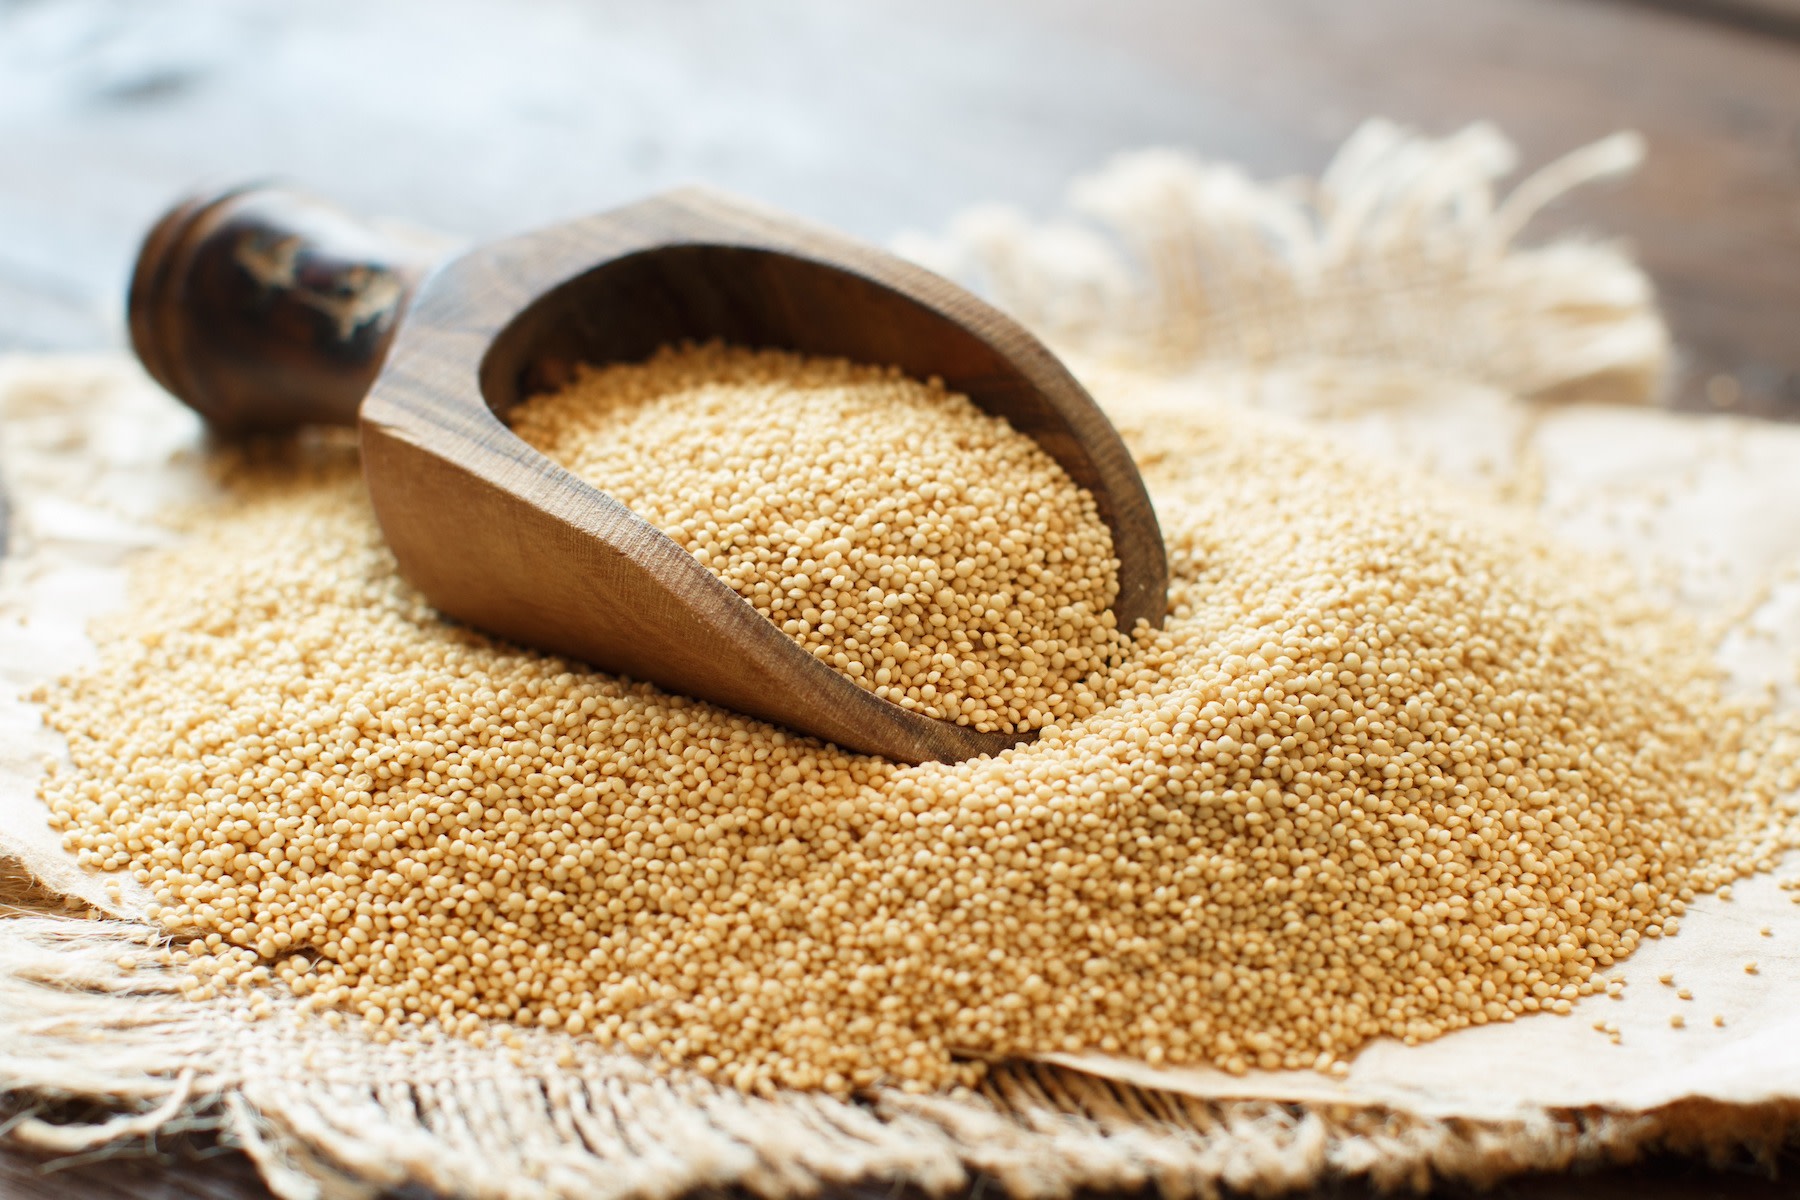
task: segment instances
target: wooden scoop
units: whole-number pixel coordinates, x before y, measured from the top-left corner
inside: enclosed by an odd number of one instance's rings
[[[312,422],[359,425],[368,493],[404,576],[444,613],[488,632],[699,697],[856,750],[908,762],[955,761],[995,752],[1030,736],[983,733],[915,713],[865,691],[803,649],[661,531],[515,437],[503,417],[521,398],[566,382],[575,364],[643,360],[665,343],[710,339],[897,366],[914,378],[936,377],[1033,438],[1097,501],[1122,567],[1114,611],[1121,628],[1164,618],[1167,569],[1161,534],[1140,475],[1117,433],[1065,367],[1016,323],[942,277],[845,237],[708,190],[688,189],[474,249],[431,269],[442,249],[385,237],[326,204],[282,189],[249,188],[193,198],[170,211],[146,238],[131,285],[128,316],[135,349],[152,376],[225,433],[279,429]]]

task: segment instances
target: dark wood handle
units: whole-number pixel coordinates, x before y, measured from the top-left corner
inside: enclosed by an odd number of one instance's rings
[[[193,196],[171,209],[147,235],[136,264],[127,303],[134,350],[155,380],[225,433],[272,431],[313,423],[355,425],[361,401],[379,371],[401,316],[418,283],[445,248],[386,235],[322,200],[280,187],[251,186]]]

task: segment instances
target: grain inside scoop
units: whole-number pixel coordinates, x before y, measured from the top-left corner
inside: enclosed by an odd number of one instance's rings
[[[853,240],[714,192],[693,188],[477,248],[431,270],[431,251],[385,239],[326,204],[261,187],[194,199],[173,209],[145,240],[131,288],[131,328],[137,353],[158,381],[226,432],[278,429],[314,421],[360,426],[364,472],[381,527],[405,575],[442,612],[484,630],[641,679],[858,750],[908,762],[965,760],[1018,742],[1020,734],[984,733],[908,710],[864,690],[803,649],[661,530],[518,439],[503,421],[516,402],[566,380],[576,363],[638,362],[673,342],[710,340],[895,366],[914,379],[936,378],[1037,442],[1096,502],[1120,565],[1113,613],[1120,628],[1163,620],[1167,577],[1165,547],[1141,477],[1116,432],[1065,367],[1018,324],[943,278]]]

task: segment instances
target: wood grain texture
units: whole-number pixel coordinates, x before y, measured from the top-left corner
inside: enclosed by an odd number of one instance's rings
[[[107,1156],[80,1160],[47,1159],[0,1144],[0,1199],[15,1200],[271,1200],[272,1196],[246,1156],[200,1139],[149,1156],[139,1147],[128,1147]],[[1800,1155],[1791,1150],[1765,1161],[1746,1154],[1705,1163],[1664,1154],[1636,1164],[1564,1173],[1533,1173],[1484,1187],[1440,1184],[1424,1192],[1399,1192],[1416,1200],[1792,1200],[1800,1170]],[[816,1200],[934,1200],[916,1189],[897,1187],[884,1179],[826,1187]],[[1335,1181],[1287,1194],[1294,1200],[1387,1200],[1395,1195],[1362,1182]],[[961,1194],[972,1200],[999,1200],[1007,1194],[995,1180],[977,1175]],[[414,1186],[384,1194],[392,1200],[437,1200],[430,1190]],[[1155,1188],[1118,1195],[1111,1200],[1156,1200]],[[701,1193],[697,1200],[745,1200],[741,1192]]]
[[[1754,33],[1800,41],[1800,0],[1622,0],[1626,2],[1661,8],[1677,14],[1737,27]]]
[[[813,657],[662,532],[515,437],[501,418],[542,377],[575,362],[635,361],[672,342],[709,339],[896,365],[916,378],[936,377],[1037,440],[1097,501],[1121,564],[1115,612],[1122,627],[1162,621],[1167,584],[1165,549],[1147,493],[1121,438],[1068,371],[1018,324],[939,276],[849,239],[708,190],[689,189],[473,250],[440,268],[423,284],[361,413],[364,470],[378,518],[404,574],[437,608],[473,626],[824,738],[843,747],[909,762],[950,761],[991,753],[1022,740],[938,721],[880,699]]]
[[[237,1151],[211,1144],[153,1155],[138,1148],[78,1159],[45,1157],[0,1144],[0,1200],[272,1200],[273,1195],[263,1183],[252,1161]]]

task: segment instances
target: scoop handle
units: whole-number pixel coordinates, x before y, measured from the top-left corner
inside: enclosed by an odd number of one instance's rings
[[[307,424],[355,425],[361,401],[380,370],[396,328],[419,281],[449,250],[447,243],[381,231],[320,199],[284,187],[253,185],[192,195],[169,210],[147,235],[138,255],[128,297],[128,320],[134,349],[147,370],[160,384],[226,434],[277,431]]]

